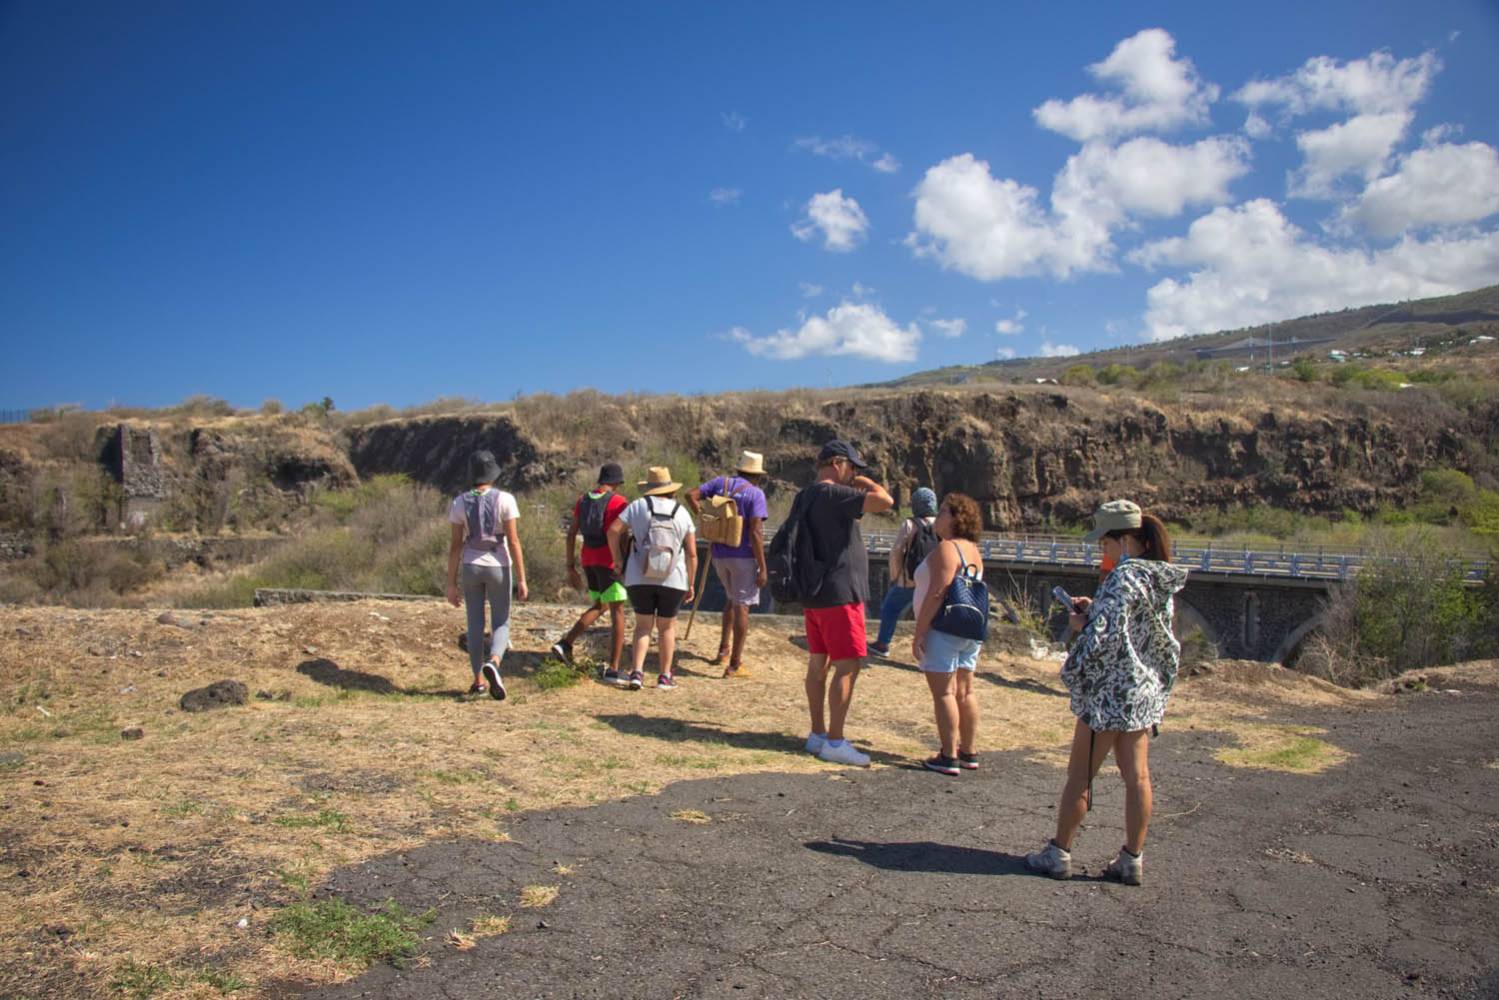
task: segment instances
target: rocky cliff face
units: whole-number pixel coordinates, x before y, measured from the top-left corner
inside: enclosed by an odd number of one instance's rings
[[[1304,512],[1363,511],[1413,498],[1422,471],[1440,466],[1462,469],[1490,487],[1499,475],[1499,401],[1486,400],[1458,410],[1428,390],[1364,397],[1255,403],[1206,397],[1165,404],[1084,390],[1020,387],[1012,391],[853,391],[842,397],[818,399],[799,393],[692,399],[591,396],[549,409],[394,420],[344,431],[255,417],[159,430],[160,448],[140,443],[151,431],[110,429],[102,457],[123,486],[131,480],[112,467],[125,455],[139,481],[159,485],[142,463],[156,452],[167,484],[261,483],[293,495],[313,484],[337,488],[380,473],[401,473],[450,493],[465,486],[467,455],[480,446],[496,453],[505,487],[521,492],[549,484],[589,482],[600,461],[622,461],[628,476],[663,455],[687,456],[708,475],[730,467],[742,448],[764,452],[773,495],[809,482],[818,445],[836,435],[856,442],[901,502],[918,485],[965,492],[979,501],[991,530],[1023,530],[1084,520],[1102,498],[1130,496],[1170,520],[1189,522],[1202,510],[1264,505]],[[5,451],[9,467],[38,456]]]

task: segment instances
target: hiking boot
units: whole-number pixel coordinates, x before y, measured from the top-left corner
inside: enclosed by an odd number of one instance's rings
[[[959,764],[956,758],[948,757],[940,753],[923,761],[923,768],[942,774],[952,776],[960,776]]]
[[[673,674],[669,672],[665,673],[661,673],[658,678],[657,690],[675,690],[677,686]]]
[[[553,644],[550,649],[551,653],[557,658],[568,664],[573,663],[573,643],[564,639]]]
[[[616,669],[611,667],[603,669],[601,676],[602,681],[607,684],[618,684],[620,679],[620,672]]]
[[[488,684],[488,691],[492,699],[499,701],[505,700],[507,693],[501,678],[498,665],[491,661],[487,661],[482,665],[481,672]]]
[[[870,757],[856,749],[850,741],[845,740],[836,745],[830,742],[825,743],[818,755],[819,759],[828,762],[860,767],[867,767],[870,763]]]
[[[1107,864],[1104,871],[1105,877],[1116,880],[1128,885],[1139,886],[1143,884],[1143,854],[1133,855],[1126,848],[1122,847],[1116,857]]]
[[[1071,879],[1071,857],[1069,852],[1061,848],[1053,841],[1049,841],[1042,851],[1028,854],[1025,859],[1026,865],[1032,870],[1049,876],[1056,879]]]
[[[627,684],[630,690],[639,690],[643,687],[644,677],[643,672],[638,670],[631,672],[628,676]]]
[[[957,757],[958,766],[965,770],[975,770],[979,769],[979,760],[977,752],[967,752],[959,751]]]
[[[814,755],[819,755],[827,743],[825,734],[811,733],[807,738],[804,747],[805,751]]]

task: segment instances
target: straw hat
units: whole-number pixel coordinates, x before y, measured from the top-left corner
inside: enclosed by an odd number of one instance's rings
[[[647,480],[637,483],[643,496],[668,495],[677,492],[681,487],[681,483],[673,481],[668,467],[649,467]]]
[[[741,473],[755,475],[763,475],[765,471],[763,465],[763,454],[745,450],[741,454],[736,470]]]

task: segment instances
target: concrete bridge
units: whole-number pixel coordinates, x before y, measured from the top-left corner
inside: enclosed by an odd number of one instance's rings
[[[1199,628],[1221,657],[1285,662],[1320,622],[1323,606],[1333,589],[1357,574],[1367,559],[1360,551],[1295,552],[1187,545],[1175,547],[1174,561],[1190,569],[1187,586],[1176,598],[1176,626],[1179,637]],[[1092,595],[1099,581],[1098,548],[1071,537],[986,535],[980,543],[991,597],[1059,615],[1049,594],[1058,585],[1078,596]],[[870,619],[874,619],[889,584],[887,564],[893,533],[864,532],[870,558]],[[1474,558],[1462,563],[1462,572],[1471,583],[1481,584],[1490,568],[1485,560]],[[723,594],[715,579],[711,580],[701,601],[704,612],[723,608]],[[759,611],[778,610],[766,590]]]

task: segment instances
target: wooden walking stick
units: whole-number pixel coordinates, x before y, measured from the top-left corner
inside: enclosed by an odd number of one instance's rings
[[[712,559],[712,548],[711,544],[708,548],[708,553],[703,565],[694,597],[692,611],[689,617],[689,622],[683,636],[683,640],[690,638],[693,622],[704,592],[708,572]]]

